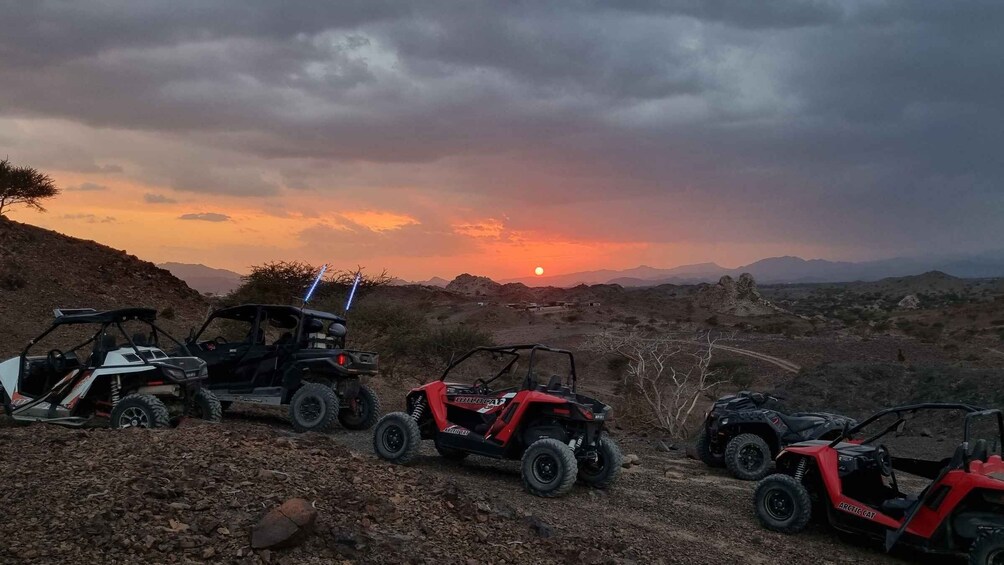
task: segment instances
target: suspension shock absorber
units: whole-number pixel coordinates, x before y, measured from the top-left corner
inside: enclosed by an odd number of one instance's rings
[[[807,459],[804,457],[799,460],[794,476],[795,480],[801,483],[807,470]]]
[[[425,408],[425,396],[420,396],[413,407],[411,413],[412,420],[419,421],[424,412]]]
[[[120,376],[116,375],[114,379],[111,382],[111,404],[113,408],[118,404],[120,397]]]

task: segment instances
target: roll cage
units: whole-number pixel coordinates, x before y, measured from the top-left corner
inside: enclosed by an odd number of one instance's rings
[[[480,352],[488,352],[494,355],[507,356],[511,357],[507,363],[492,377],[483,382],[486,386],[511,371],[522,356],[520,352],[529,351],[527,372],[522,382],[523,389],[529,388],[529,383],[533,382],[533,373],[535,358],[538,352],[552,353],[567,356],[569,361],[569,376],[571,392],[575,392],[577,377],[574,359],[572,352],[568,350],[553,348],[538,344],[526,344],[524,345],[494,346],[482,346],[474,348],[455,360],[451,361],[443,373],[439,380],[444,382],[452,370],[471,357]]]
[[[223,319],[252,323],[251,334],[256,336],[266,321],[274,321],[279,328],[295,330],[291,343],[298,344],[305,338],[303,320],[311,318],[344,325],[346,322],[345,318],[326,312],[287,305],[244,304],[237,306],[220,309],[211,313],[202,326],[197,332],[193,331],[191,335],[186,341],[191,344],[196,342],[215,319]]]
[[[967,403],[921,403],[919,404],[905,405],[889,408],[878,412],[854,426],[845,429],[838,437],[831,441],[828,447],[834,447],[840,443],[855,436],[872,423],[890,414],[897,415],[896,421],[879,432],[861,441],[862,444],[869,444],[894,431],[905,421],[904,415],[926,410],[949,410],[965,412],[964,433],[963,441],[969,443],[973,420],[981,417],[996,416],[998,427],[998,445],[1004,445],[1004,416],[999,409],[984,409]]]
[[[156,310],[145,308],[130,308],[107,311],[102,311],[87,309],[54,309],[54,321],[47,330],[29,342],[20,354],[22,370],[25,365],[30,349],[60,326],[79,325],[99,325],[98,330],[87,340],[67,350],[75,351],[93,343],[91,363],[98,358],[104,346],[98,337],[108,335],[108,329],[114,327],[118,330],[143,364],[154,365],[152,356],[141,350],[134,340],[123,327],[123,323],[131,321],[139,321],[150,327],[153,344],[159,343],[159,336],[163,335],[180,347],[181,352],[188,356],[192,355],[185,345],[155,324]]]

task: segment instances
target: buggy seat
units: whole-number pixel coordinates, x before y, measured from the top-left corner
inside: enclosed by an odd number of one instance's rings
[[[818,416],[795,416],[778,413],[778,415],[791,431],[798,433],[809,429],[823,423],[824,419]]]

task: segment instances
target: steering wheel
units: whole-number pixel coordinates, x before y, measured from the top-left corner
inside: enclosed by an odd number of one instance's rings
[[[478,392],[483,394],[487,394],[489,390],[487,384],[487,382],[483,379],[479,378],[474,381],[472,387]]]
[[[67,367],[67,359],[65,354],[61,350],[53,349],[48,352],[46,359],[51,371],[58,374],[61,374],[65,372]]]
[[[878,445],[876,452],[876,459],[879,466],[879,469],[882,475],[888,477],[892,476],[893,472],[892,459],[889,449],[884,445]]]
[[[222,336],[218,336],[211,340],[215,343],[220,344],[224,344],[228,343],[228,340]]]

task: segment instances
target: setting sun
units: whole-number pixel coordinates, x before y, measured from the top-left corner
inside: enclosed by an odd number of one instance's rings
[[[544,274],[544,268],[539,266],[534,269],[534,271],[535,275],[540,276]]]

